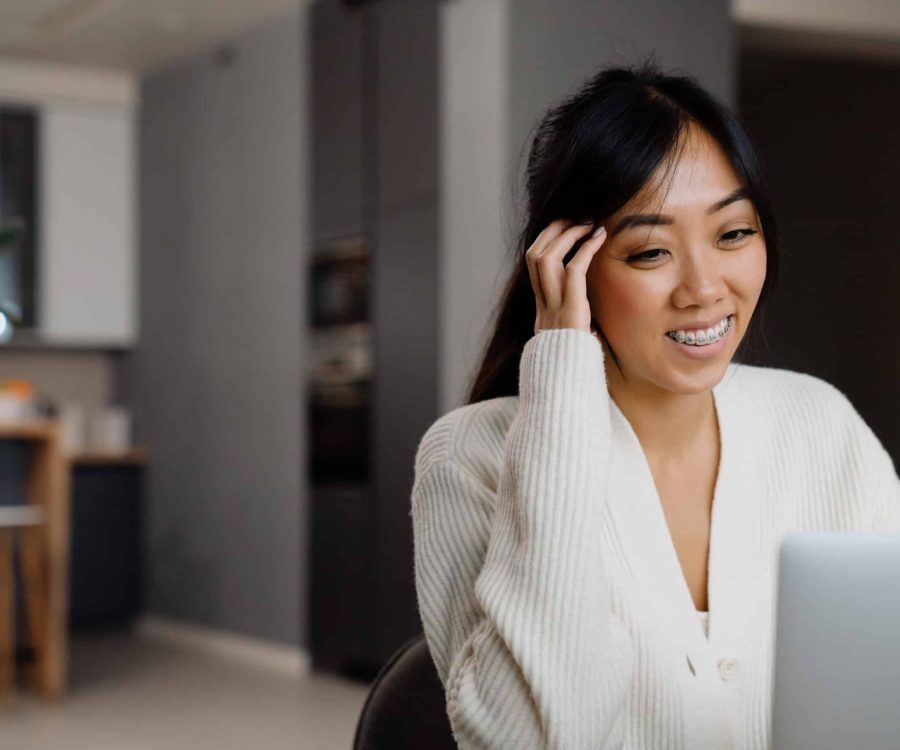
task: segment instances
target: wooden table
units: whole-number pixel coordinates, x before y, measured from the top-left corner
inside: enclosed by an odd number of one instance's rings
[[[0,423],[0,439],[25,441],[28,451],[25,506],[0,508],[0,528],[13,529],[18,538],[27,626],[27,638],[34,651],[34,661],[25,668],[25,683],[50,698],[59,697],[66,688],[68,655],[67,650],[69,524],[69,466],[60,446],[60,427],[58,421],[46,419],[19,423]]]

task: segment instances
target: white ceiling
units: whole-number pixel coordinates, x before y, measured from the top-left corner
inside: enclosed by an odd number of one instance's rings
[[[850,55],[854,57],[896,61],[900,59],[900,0],[737,0],[732,0],[732,15],[741,27],[741,44],[801,52],[810,52],[828,55]]]
[[[0,0],[0,56],[110,68],[141,74],[166,65],[202,49],[209,48],[246,29],[312,0]],[[772,30],[789,45],[794,32],[813,32],[813,42],[821,37],[824,44],[884,54],[900,49],[900,0],[731,0],[733,17],[740,25]],[[810,44],[809,39],[799,39],[798,44]]]
[[[0,56],[120,69],[136,73],[144,73],[171,63],[198,50],[210,47],[242,31],[304,4],[308,0],[0,0]]]
[[[900,0],[731,0],[733,16],[740,22],[777,27],[785,30],[792,29],[829,34],[839,33],[851,36],[860,36],[883,40],[891,38],[900,39]]]

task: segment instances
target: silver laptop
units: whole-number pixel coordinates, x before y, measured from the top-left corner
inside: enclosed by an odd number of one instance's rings
[[[900,533],[795,533],[783,538],[779,556],[772,722],[772,750],[900,750]]]

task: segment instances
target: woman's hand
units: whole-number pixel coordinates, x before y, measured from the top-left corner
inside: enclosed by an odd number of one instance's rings
[[[592,232],[594,224],[576,224],[567,220],[557,220],[548,225],[539,235],[525,254],[526,261],[536,300],[536,310],[535,335],[541,330],[563,328],[575,328],[591,333],[599,340],[599,336],[591,327],[592,316],[586,290],[586,272],[594,255],[606,239],[605,227],[600,226],[596,232],[584,242],[567,264],[563,265],[563,260],[576,242]]]

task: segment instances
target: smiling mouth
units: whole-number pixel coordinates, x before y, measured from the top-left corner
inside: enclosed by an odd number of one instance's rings
[[[705,346],[714,343],[726,335],[733,326],[735,320],[734,314],[730,314],[717,325],[704,330],[692,331],[678,330],[666,332],[666,336],[680,343],[692,346]]]

